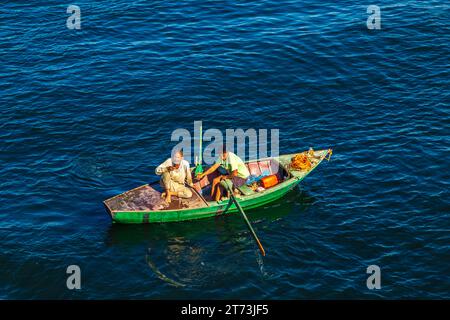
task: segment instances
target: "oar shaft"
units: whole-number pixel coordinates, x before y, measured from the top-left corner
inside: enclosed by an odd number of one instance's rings
[[[191,188],[197,196],[201,198],[204,203],[208,206],[209,206],[209,205],[205,198],[198,192],[196,188],[191,186],[186,183],[185,182],[185,186]]]
[[[199,129],[200,133],[199,148],[200,149],[199,152],[199,163],[201,166],[202,162],[202,123],[200,126],[200,131]]]
[[[264,257],[265,255],[265,251],[251,224],[242,208],[234,196],[232,190],[228,185],[227,188],[230,194],[230,196],[234,203],[236,207],[243,217],[249,229],[261,252]]]
[[[242,208],[235,198],[234,195],[231,195],[232,198],[238,210],[242,215],[247,225],[250,230],[252,235],[258,246],[263,256],[265,256],[265,251],[251,224],[247,217]]]

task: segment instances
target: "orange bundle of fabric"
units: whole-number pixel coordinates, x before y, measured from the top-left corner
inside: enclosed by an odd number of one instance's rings
[[[303,153],[302,153],[295,155],[291,160],[291,168],[299,170],[309,170],[311,167],[311,163],[307,155]]]

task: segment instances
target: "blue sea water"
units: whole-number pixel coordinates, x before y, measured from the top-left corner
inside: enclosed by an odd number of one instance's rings
[[[195,1],[96,1],[78,0],[74,3],[29,0],[2,3],[0,14],[0,203],[0,299],[91,299],[236,298],[305,299],[450,298],[449,93],[450,5],[442,1],[381,1],[370,3],[355,1]],[[334,155],[285,198],[263,208],[247,212],[268,254],[262,259],[239,215],[177,224],[127,226],[112,224],[101,201],[154,179],[154,168],[168,156],[175,143],[170,141],[171,132],[178,127],[193,131],[193,120],[202,120],[204,128],[280,129],[280,154],[306,149],[333,147]],[[73,264],[81,266],[83,289],[71,291],[66,288],[66,267]],[[67,5],[76,4],[81,8],[81,30],[71,30],[66,27]],[[371,3],[381,8],[381,30],[368,30],[366,9]],[[381,290],[368,290],[366,267],[374,264],[381,268]]]

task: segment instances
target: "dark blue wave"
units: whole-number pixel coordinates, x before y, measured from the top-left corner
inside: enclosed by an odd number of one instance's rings
[[[351,0],[340,4],[330,1],[89,1],[81,0],[81,31],[66,28],[67,5],[56,1],[19,1],[4,3],[0,12],[0,139],[0,218],[0,298],[233,298],[318,299],[353,298],[449,298],[450,284],[448,277],[450,232],[449,143],[449,5],[439,1],[381,1],[381,30],[367,30],[367,6]],[[167,157],[173,144],[169,136],[176,127],[193,131],[193,120],[202,120],[205,128],[280,128],[280,154],[308,148],[335,148],[332,161],[324,164],[283,200],[249,214],[267,250],[268,256],[261,260],[242,221],[238,216],[171,225],[113,226],[101,204],[104,199],[152,180],[154,167]],[[65,290],[66,266],[77,263],[82,269],[82,291]],[[366,288],[366,268],[373,263],[382,269],[382,290],[372,291]]]

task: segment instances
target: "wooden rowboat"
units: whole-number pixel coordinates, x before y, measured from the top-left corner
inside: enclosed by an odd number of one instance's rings
[[[180,199],[175,196],[172,197],[172,202],[168,205],[161,197],[161,189],[158,183],[147,184],[118,195],[103,202],[114,223],[151,223],[174,222],[201,219],[220,215],[238,213],[237,209],[233,202],[228,200],[214,201],[209,196],[211,184],[217,173],[212,173],[194,184],[193,196],[189,199]],[[308,155],[311,165],[310,170],[295,170],[290,167],[291,159],[297,154],[291,154],[251,161],[246,163],[252,175],[258,176],[264,173],[276,174],[280,182],[274,186],[259,192],[254,191],[247,187],[241,190],[241,194],[236,196],[241,206],[245,210],[262,206],[282,197],[296,186],[325,159],[332,150],[320,150]]]

